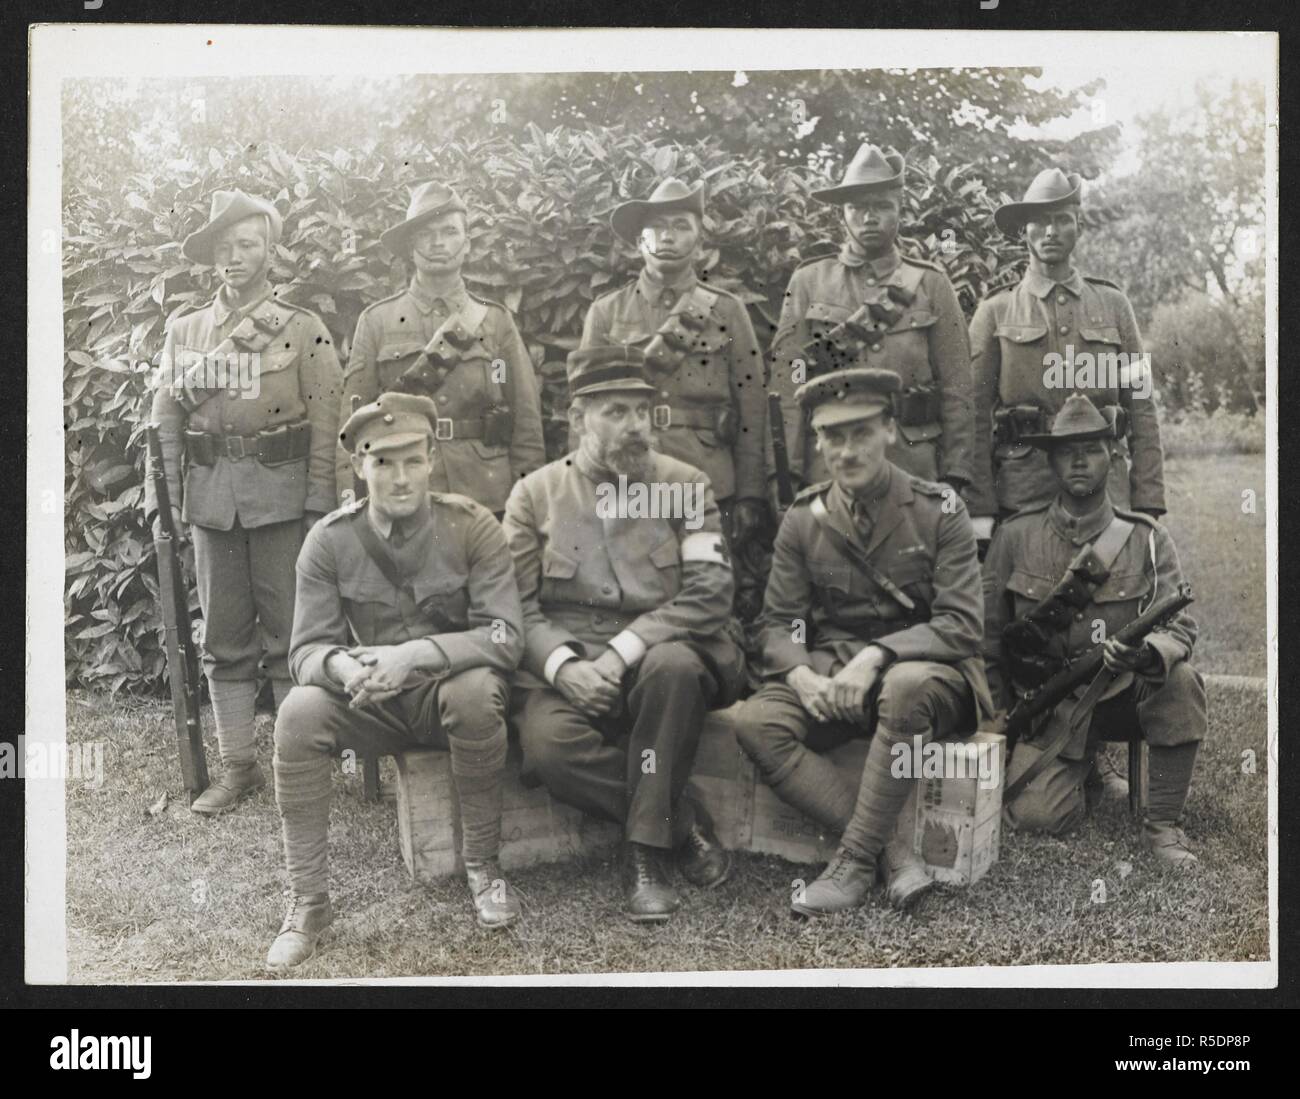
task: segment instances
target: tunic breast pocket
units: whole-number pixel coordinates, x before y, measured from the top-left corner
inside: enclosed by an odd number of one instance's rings
[[[454,573],[443,573],[438,575],[417,578],[413,585],[415,599],[422,612],[433,620],[436,630],[463,630],[468,628],[468,576]]]
[[[423,349],[423,344],[417,341],[405,340],[382,344],[376,356],[376,373],[378,385],[381,392],[391,389],[414,362],[416,358]]]
[[[824,338],[826,334],[849,318],[855,310],[844,306],[831,302],[813,301],[805,313],[804,320],[810,335],[819,338]]]
[[[1018,569],[1013,571],[1007,582],[1007,591],[1012,593],[1014,616],[1019,617],[1041,601],[1051,589],[1055,581],[1051,578],[1041,576],[1025,570]]]
[[[938,320],[938,315],[930,310],[916,309],[903,314],[888,331],[884,340],[880,342],[883,362],[879,364],[900,373],[904,389],[932,384],[934,378],[932,365],[929,359],[929,334]]]
[[[647,332],[637,322],[621,321],[617,320],[610,323],[607,338],[611,344],[635,344],[649,340],[651,333]]]
[[[996,330],[996,335],[1003,344],[1004,353],[1017,353],[1016,348],[1027,349],[1045,340],[1048,326],[1039,324],[1000,324]],[[1021,350],[1018,354],[1024,355],[1026,350]]]
[[[339,588],[346,616],[357,640],[364,644],[376,644],[381,626],[393,620],[398,614],[399,603],[397,591],[384,579],[364,575],[339,578]]]
[[[884,571],[897,587],[913,598],[915,603],[928,605],[933,599],[933,565],[927,557],[917,554],[898,558],[884,566]],[[893,597],[882,591],[882,596],[891,603],[901,607]]]
[[[836,557],[827,557],[811,556],[807,562],[810,580],[814,588],[825,595],[840,600],[848,596],[852,588],[853,570],[848,563]]]

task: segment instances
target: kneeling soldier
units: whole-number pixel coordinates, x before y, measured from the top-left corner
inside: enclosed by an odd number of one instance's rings
[[[762,674],[767,680],[738,715],[739,739],[779,797],[843,837],[834,860],[792,905],[799,914],[818,916],[860,906],[876,878],[879,859],[892,903],[905,907],[933,883],[903,838],[890,842],[913,779],[890,770],[901,744],[910,752],[932,739],[975,730],[978,708],[987,715],[993,711],[978,654],[982,630],[979,569],[973,532],[957,492],[908,474],[885,458],[897,437],[891,407],[901,379],[891,371],[857,368],[832,373],[801,387],[797,395],[833,480],[809,487],[797,496],[778,532],[760,625]],[[847,780],[818,752],[854,737],[872,737],[859,786]]]
[[[500,838],[501,774],[507,751],[505,716],[507,681],[522,653],[521,611],[510,557],[501,528],[486,509],[467,498],[428,492],[436,407],[427,397],[386,393],[351,416],[341,433],[357,472],[366,482],[370,497],[335,511],[312,531],[297,562],[297,601],[290,658],[295,684],[276,719],[274,773],[293,903],[266,960],[273,969],[297,965],[312,955],[317,940],[332,918],[328,889],[327,831],[331,794],[331,757],[351,748],[358,755],[423,746],[448,748],[463,832],[462,853],[473,903],[482,926],[499,927],[515,922],[520,910],[496,863]]]
[[[529,475],[513,489],[504,518],[523,601],[526,645],[513,707],[524,752],[524,775],[538,777],[559,800],[625,826],[624,882],[627,914],[635,921],[665,921],[681,904],[659,858],[674,849],[682,876],[698,887],[712,887],[726,879],[730,863],[702,809],[684,795],[706,711],[734,701],[743,681],[743,654],[727,633],[734,583],[709,478],[697,468],[650,449],[653,388],[645,382],[643,353],[631,346],[578,350],[569,357],[570,423],[581,439],[579,450]],[[634,497],[651,492],[667,493],[650,507]]]
[[[1196,623],[1185,611],[1132,647],[1112,636],[1158,600],[1173,593],[1183,581],[1177,554],[1168,531],[1146,515],[1113,507],[1105,490],[1112,462],[1123,456],[1111,421],[1087,397],[1076,393],[1065,402],[1049,434],[1029,435],[1025,441],[1044,451],[1059,491],[1053,501],[1020,511],[997,528],[985,564],[985,660],[994,697],[1007,708],[1079,654],[1105,640],[1104,668],[1095,687],[1082,687],[1057,707],[1032,739],[1015,747],[1008,775],[1006,815],[1013,826],[1059,834],[1080,823],[1086,812],[1085,791],[1098,742],[1126,738],[1137,730],[1150,746],[1148,815],[1143,842],[1160,859],[1177,864],[1196,861],[1178,824],[1189,787],[1198,745],[1206,732],[1206,702],[1202,678],[1188,662],[1196,636]]]

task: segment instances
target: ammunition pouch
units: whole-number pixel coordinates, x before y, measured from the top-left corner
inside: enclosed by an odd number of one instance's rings
[[[902,427],[935,423],[941,419],[941,401],[936,387],[932,386],[913,386],[894,394],[892,399],[894,420]]]
[[[1045,410],[1035,404],[1020,404],[997,409],[994,414],[994,446],[1014,447],[1024,445],[1021,441],[1023,436],[1043,433],[1046,429],[1047,416]]]
[[[513,438],[514,418],[512,409],[507,404],[497,404],[491,406],[484,412],[482,438],[485,445],[491,447],[509,447]]]
[[[237,462],[246,458],[256,459],[264,466],[275,467],[302,460],[309,454],[311,446],[311,424],[305,420],[298,423],[285,425],[250,436],[222,435],[186,430],[184,435],[187,457],[192,464],[212,467],[220,457]]]

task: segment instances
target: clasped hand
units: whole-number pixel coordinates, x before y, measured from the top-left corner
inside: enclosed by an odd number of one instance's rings
[[[567,701],[582,713],[590,717],[596,717],[617,713],[622,703],[621,683],[626,667],[615,649],[608,648],[594,661],[571,659],[562,664],[555,676],[555,685]]]
[[[421,655],[417,641],[393,645],[359,646],[334,654],[330,659],[329,673],[350,697],[351,708],[387,701],[411,685],[422,670]]]
[[[801,704],[808,713],[819,721],[839,720],[861,725],[866,723],[868,698],[883,667],[883,657],[875,650],[867,648],[833,676],[824,676],[805,666],[794,669],[787,678],[787,683],[795,690]]]

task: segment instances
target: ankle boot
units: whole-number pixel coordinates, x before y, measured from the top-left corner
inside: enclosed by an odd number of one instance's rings
[[[521,917],[521,905],[516,895],[504,877],[496,859],[465,863],[467,883],[476,911],[479,925],[486,928],[506,927],[516,922]]]
[[[244,798],[266,786],[266,778],[257,761],[249,763],[232,764],[226,767],[222,775],[199,796],[190,806],[192,812],[204,815],[219,815],[230,811]]]
[[[270,969],[281,970],[298,966],[312,957],[323,934],[332,922],[332,907],[327,893],[293,897],[281,928],[268,953],[266,963]]]
[[[811,917],[819,917],[860,907],[865,901],[876,879],[876,867],[874,861],[865,861],[847,849],[840,848],[819,877],[802,890],[802,896],[796,896],[791,907],[797,913]]]

